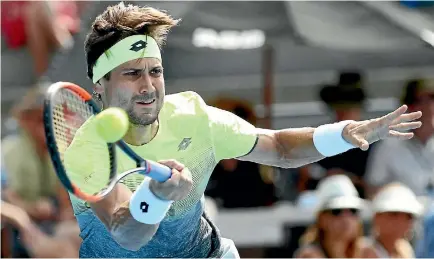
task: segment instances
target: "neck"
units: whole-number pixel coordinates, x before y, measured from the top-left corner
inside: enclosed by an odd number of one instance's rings
[[[328,237],[326,235],[322,243],[324,247],[323,247],[328,256],[332,258],[347,258],[348,256],[346,253],[349,245],[349,241],[343,240],[336,241],[336,237]]]
[[[337,123],[338,122],[348,120],[360,120],[360,118],[358,118],[358,116],[350,112],[342,111],[337,111],[335,115],[335,119]]]
[[[146,144],[152,140],[155,136],[158,130],[159,124],[158,120],[155,120],[152,124],[148,125],[140,125],[130,124],[130,125],[129,129],[124,137],[124,141],[128,143],[129,144],[136,146],[140,146]]]
[[[393,255],[397,253],[395,244],[396,242],[397,241],[393,238],[386,237],[382,236],[378,236],[377,239],[377,240],[383,247],[388,253],[389,255]]]

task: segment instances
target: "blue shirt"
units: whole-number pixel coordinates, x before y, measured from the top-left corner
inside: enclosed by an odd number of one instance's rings
[[[419,258],[434,258],[434,201],[433,201],[424,219],[423,224],[423,236],[418,242],[416,246],[416,257]]]
[[[161,222],[157,232],[149,243],[137,251],[130,251],[123,248],[113,239],[107,229],[99,219],[94,215],[90,209],[81,213],[76,216],[78,222],[81,230],[80,236],[83,240],[79,252],[80,258],[163,258],[206,258],[211,257],[215,258],[222,257],[226,248],[221,246],[220,235],[216,228],[203,211],[204,203],[203,197],[184,217],[175,220],[165,219]]]

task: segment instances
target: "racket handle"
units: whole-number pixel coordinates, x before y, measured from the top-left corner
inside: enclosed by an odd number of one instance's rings
[[[155,162],[147,160],[146,159],[146,164],[147,170],[146,175],[159,182],[164,182],[171,178],[172,172],[172,170],[168,167],[162,164]]]

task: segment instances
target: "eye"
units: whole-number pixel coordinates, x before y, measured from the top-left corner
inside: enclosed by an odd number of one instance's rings
[[[137,76],[141,73],[140,72],[139,70],[134,70],[130,71],[123,73],[128,76]]]
[[[160,76],[163,72],[163,68],[159,67],[153,69],[149,72],[154,76]]]

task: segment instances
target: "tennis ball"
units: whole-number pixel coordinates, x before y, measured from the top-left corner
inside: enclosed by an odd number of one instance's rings
[[[116,142],[124,137],[124,136],[128,130],[129,126],[129,119],[127,113],[123,110],[119,108],[115,107],[111,107],[102,111],[101,113],[97,114],[95,118],[96,122],[96,128],[97,134],[101,137],[108,143],[112,143]]]

